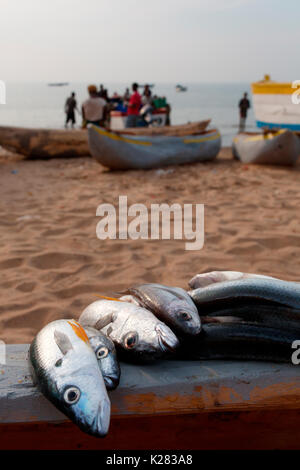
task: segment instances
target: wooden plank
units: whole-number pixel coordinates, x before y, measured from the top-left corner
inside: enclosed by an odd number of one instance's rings
[[[0,424],[0,449],[52,449],[56,450],[69,449],[98,449],[115,450],[148,449],[152,450],[161,449],[184,450],[203,449],[299,449],[300,435],[300,412],[295,410],[277,411],[267,411],[217,412],[196,414],[144,417],[130,417],[125,418],[112,417],[109,433],[103,440],[88,435],[80,431],[73,423],[69,422],[59,424],[53,423]]]
[[[110,394],[112,409],[112,419],[130,417],[193,414],[208,412],[220,413],[229,411],[274,410],[300,410],[300,382],[299,369],[294,365],[251,362],[207,361],[164,361],[151,365],[143,366],[121,363],[122,375],[119,387]],[[0,423],[33,423],[44,422],[51,423],[67,421],[65,417],[49,402],[40,393],[33,384],[29,372],[27,359],[28,345],[8,345],[7,350],[6,366],[0,366]]]

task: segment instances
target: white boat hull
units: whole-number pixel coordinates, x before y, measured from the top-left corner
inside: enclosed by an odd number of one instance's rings
[[[240,160],[244,163],[267,164],[276,165],[286,165],[290,166],[295,164],[300,154],[300,139],[296,134],[288,130],[283,130],[276,133],[260,134],[251,135],[247,134],[239,134],[234,139],[232,149],[234,157]]]

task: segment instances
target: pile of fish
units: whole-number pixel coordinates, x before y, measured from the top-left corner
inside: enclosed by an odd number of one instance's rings
[[[156,284],[145,284],[131,287],[115,299],[104,297],[90,304],[82,313],[79,320],[58,320],[47,325],[37,334],[30,347],[29,358],[35,383],[49,400],[85,432],[98,437],[103,437],[108,433],[110,418],[110,403],[107,392],[118,387],[121,371],[118,359],[138,363],[146,363],[161,359],[177,358],[192,360],[222,359],[267,360],[277,362],[291,362],[291,344],[300,337],[300,283],[284,281],[266,276],[229,271],[215,271],[197,275],[189,281],[190,290]]]

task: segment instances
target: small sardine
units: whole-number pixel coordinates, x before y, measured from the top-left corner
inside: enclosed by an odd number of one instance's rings
[[[113,342],[109,338],[99,331],[94,328],[89,327],[85,327],[84,329],[89,339],[91,345],[96,355],[97,360],[107,389],[112,390],[116,388],[119,384],[121,371],[117,356],[116,350]]]
[[[102,375],[100,371],[96,357],[85,332],[81,325],[74,320],[58,320],[50,323],[39,332],[31,344],[29,352],[29,359],[31,364],[33,377],[41,391],[57,408],[67,416],[85,432],[97,437],[104,437],[108,431],[110,419],[110,403]]]
[[[154,313],[155,316],[171,328],[177,335],[198,335],[201,329],[201,321],[198,313],[197,308],[191,298],[185,290],[180,288],[166,286],[159,284],[145,284],[127,289],[125,293],[130,295],[139,302],[141,306]]]
[[[135,360],[141,362],[148,362],[163,357],[168,353],[173,352],[179,345],[178,339],[172,331],[165,324],[161,322],[149,311],[135,304],[121,301],[105,300],[100,300],[94,302],[87,307],[80,316],[79,321],[84,327],[89,326],[100,330],[114,342],[118,350],[124,359]]]

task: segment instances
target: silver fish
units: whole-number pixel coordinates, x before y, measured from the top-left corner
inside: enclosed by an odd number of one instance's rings
[[[74,320],[57,320],[44,327],[37,335],[30,346],[29,357],[32,368],[33,377],[41,391],[55,406],[67,416],[85,432],[100,438],[107,434],[110,420],[110,403],[102,375],[100,371],[96,357],[83,328]]]
[[[134,299],[138,301],[140,305],[154,313],[154,315],[175,331],[179,335],[198,335],[201,329],[201,321],[196,306],[187,292],[183,289],[176,287],[171,287],[154,283],[152,284],[144,284],[132,287],[126,290],[125,294],[131,295]]]
[[[233,281],[226,281],[213,284],[203,288],[199,288],[191,291],[189,293],[200,311],[203,306],[210,304],[217,310],[217,306],[223,303],[228,302],[246,301],[263,302],[276,305],[282,305],[296,309],[300,309],[300,284],[298,283],[266,278],[257,278],[255,279],[244,279]]]
[[[211,284],[227,281],[231,281],[245,279],[256,279],[260,278],[271,279],[275,279],[275,278],[268,276],[256,274],[247,273],[235,271],[213,271],[209,272],[195,275],[188,283],[188,284],[192,289],[196,289],[201,287],[205,287]]]
[[[79,321],[84,327],[89,326],[100,330],[114,342],[117,348],[122,354],[124,358],[145,362],[149,362],[162,357],[168,353],[173,352],[179,346],[179,342],[176,336],[165,324],[161,322],[150,312],[143,308],[128,302],[109,300],[100,300],[94,302],[87,307],[80,316]]]
[[[94,328],[90,327],[85,327],[84,329],[87,334],[91,345],[96,355],[97,360],[107,389],[112,390],[116,388],[119,384],[121,371],[117,356],[116,350],[113,342],[109,338],[99,331]]]

